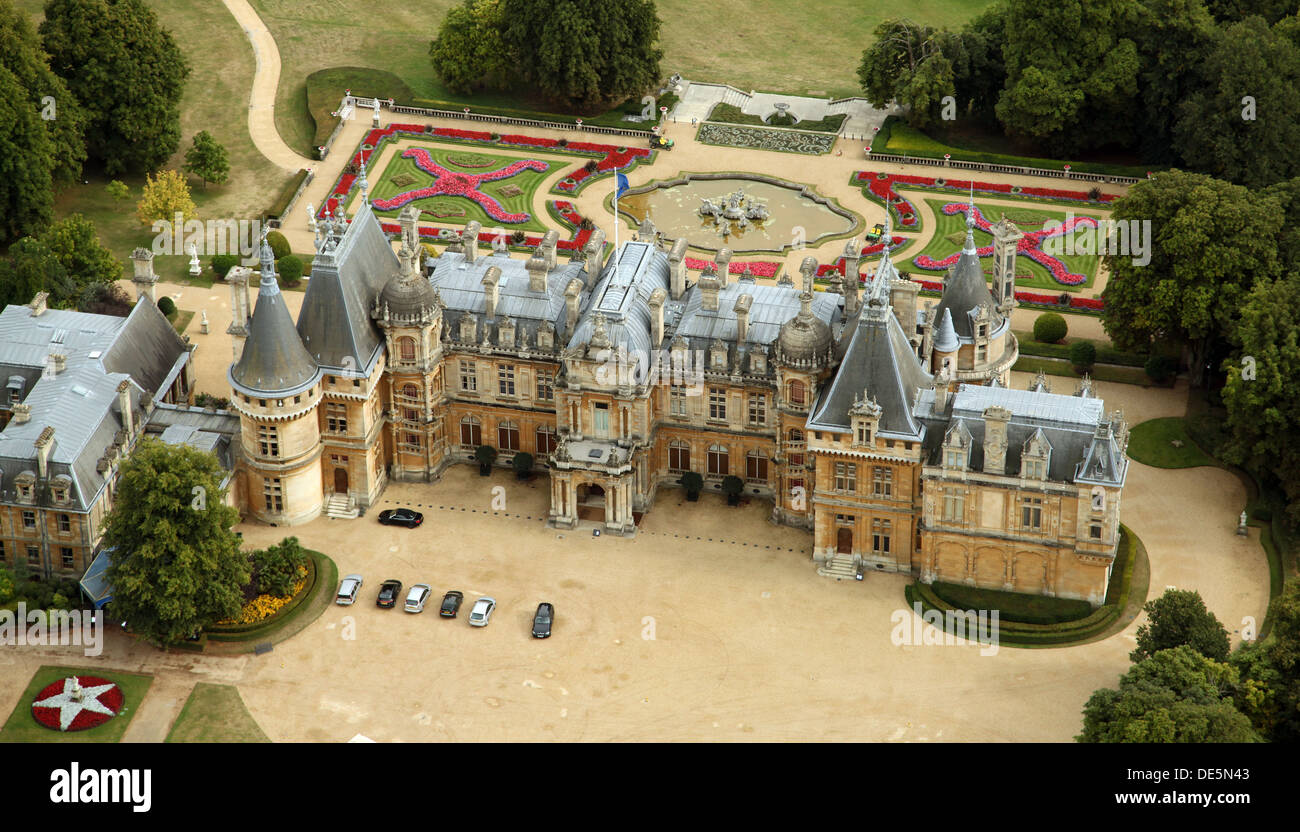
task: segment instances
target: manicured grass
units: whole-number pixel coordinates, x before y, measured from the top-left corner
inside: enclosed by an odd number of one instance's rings
[[[451,171],[472,174],[486,173],[519,161],[535,158],[550,165],[546,172],[524,170],[508,178],[483,184],[481,191],[496,198],[505,210],[512,213],[525,212],[533,216],[526,222],[509,224],[509,230],[546,231],[549,227],[530,211],[534,194],[543,181],[562,168],[571,168],[572,161],[531,155],[506,155],[494,152],[480,152],[462,145],[441,145],[421,143],[417,146],[429,152],[434,161]],[[475,201],[467,197],[440,195],[410,202],[424,212],[432,212],[422,216],[422,221],[462,225],[477,219],[485,230],[501,226],[503,222],[492,217]],[[433,176],[417,166],[414,160],[398,155],[393,157],[371,189],[371,199],[388,199],[410,190],[425,187],[433,182]],[[404,207],[386,211],[375,209],[379,216],[397,219]],[[513,187],[520,189],[521,193],[510,196],[504,194]],[[395,184],[395,178],[407,184]]]
[[[169,319],[177,332],[183,334],[196,314],[193,310],[182,310],[178,309]]]
[[[1021,356],[1011,368],[1016,371],[1031,373],[1042,372],[1049,375],[1078,379],[1082,376],[1075,372],[1069,361],[1043,357]],[[1157,386],[1146,374],[1143,369],[1131,367],[1125,367],[1097,364],[1087,374],[1094,380],[1140,385],[1146,387]]]
[[[1097,350],[1096,361],[1103,364],[1113,364],[1140,368],[1145,366],[1148,356],[1114,349],[1108,340],[1067,337],[1062,343],[1047,343],[1034,340],[1032,332],[1026,331],[1015,331],[1021,354],[1068,360],[1070,345],[1078,341],[1089,341]]]
[[[415,97],[409,87],[393,72],[365,67],[350,67],[333,67],[312,73],[306,80],[306,105],[315,128],[310,146],[306,148],[309,158],[316,158],[316,154],[309,152],[325,143],[340,121],[333,114],[347,90],[360,97],[392,98],[396,103],[408,103]],[[292,146],[299,147],[304,137],[285,135],[282,129],[282,138]],[[359,110],[355,117],[364,119],[370,114]],[[295,128],[299,126],[295,119]]]
[[[1147,465],[1162,468],[1183,468],[1218,465],[1216,461],[1202,450],[1187,432],[1183,417],[1165,417],[1142,422],[1131,429],[1127,453],[1130,458]],[[1182,447],[1175,447],[1174,442],[1180,442]]]
[[[745,113],[738,107],[723,103],[717,103],[706,120],[724,123],[757,126],[772,126],[789,127],[809,131],[837,133],[847,116],[842,114],[830,116],[819,120],[805,120],[797,123],[791,118],[788,123],[765,122],[762,117]]]
[[[270,741],[251,716],[235,686],[200,682],[196,684],[165,740],[169,743],[205,743],[214,742],[265,743]]]
[[[1044,267],[1022,255],[1016,258],[1017,275],[1030,274],[1030,279],[1016,279],[1017,289],[1036,289],[1051,292],[1077,292],[1092,287],[1100,261],[1099,255],[1058,255],[1069,271],[1087,276],[1085,283],[1069,286],[1057,282]],[[927,245],[912,257],[927,255],[937,260],[944,258],[960,250],[965,239],[966,225],[964,213],[948,215],[942,212],[943,205],[964,200],[955,198],[941,199],[925,198],[925,203],[929,205],[935,216],[935,228]],[[982,205],[977,196],[975,205],[986,218],[999,216],[1004,213],[1025,232],[1039,231],[1049,221],[1065,222],[1066,212],[1046,210],[1037,205],[1015,208],[992,204]],[[992,245],[992,235],[977,228],[974,232],[976,247]],[[922,269],[908,259],[909,269],[921,276],[935,276],[943,273]],[[984,257],[981,261],[987,276],[992,276],[992,257]],[[917,190],[906,193],[910,200],[916,200]],[[899,185],[898,189],[906,191],[906,185]],[[1089,216],[1076,212],[1075,216]]]
[[[1054,624],[1079,620],[1091,614],[1093,607],[1085,601],[978,588],[972,586],[935,581],[931,586],[936,595],[957,609],[998,610],[1000,619],[1012,622],[1036,624]]]
[[[153,680],[152,676],[91,667],[46,666],[38,668],[0,732],[0,742],[112,743],[119,742],[145,696]],[[45,687],[71,675],[87,675],[106,679],[119,685],[125,699],[119,715],[98,726],[84,731],[62,732],[45,727],[36,721],[32,713],[31,704],[33,697]]]

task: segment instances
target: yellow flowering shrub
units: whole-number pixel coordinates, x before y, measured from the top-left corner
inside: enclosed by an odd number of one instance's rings
[[[242,625],[258,623],[276,614],[302,592],[306,584],[307,570],[303,567],[298,567],[298,579],[294,586],[292,593],[286,596],[278,597],[262,594],[244,604],[238,618],[219,621],[218,625]]]

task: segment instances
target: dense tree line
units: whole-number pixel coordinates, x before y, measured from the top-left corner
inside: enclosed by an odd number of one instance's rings
[[[1300,175],[1300,160],[1294,152],[1300,133],[1300,3],[1275,0],[1073,0],[1050,4],[1029,0],[1001,0],[956,32],[925,27],[901,18],[884,22],[863,57],[858,71],[865,95],[879,106],[895,100],[906,109],[908,122],[923,129],[947,116],[977,120],[1060,157],[1105,148],[1135,149],[1151,164],[1175,164],[1255,188]],[[956,100],[956,114],[943,112],[944,97]]]
[[[434,70],[449,89],[463,95],[479,89],[504,89],[517,80],[559,107],[581,111],[607,106],[646,91],[659,80],[662,50],[657,47],[660,23],[652,0],[466,0],[449,11],[430,50]]]

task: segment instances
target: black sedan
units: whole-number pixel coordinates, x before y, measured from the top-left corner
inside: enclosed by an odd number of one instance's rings
[[[391,510],[384,510],[379,514],[378,519],[381,524],[388,525],[400,525],[409,528],[414,528],[421,525],[424,518],[422,513],[406,508],[400,508]]]
[[[533,637],[538,638],[548,638],[551,634],[554,615],[553,605],[549,603],[544,602],[539,604],[534,619],[532,630]]]
[[[402,584],[399,580],[393,579],[385,581],[381,586],[377,598],[377,606],[384,608],[390,608],[394,607],[402,589]]]
[[[440,617],[445,617],[452,618],[456,617],[463,601],[463,592],[453,590],[446,593],[442,601],[439,613]]]

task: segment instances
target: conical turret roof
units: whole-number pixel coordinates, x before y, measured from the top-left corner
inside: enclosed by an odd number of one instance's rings
[[[249,334],[239,361],[230,368],[229,377],[234,388],[249,395],[280,395],[298,392],[314,384],[321,372],[303,345],[279,288],[269,244],[262,242],[262,273],[257,301],[249,326]]]
[[[958,260],[945,280],[942,297],[936,309],[936,320],[941,320],[946,311],[951,311],[953,328],[959,337],[969,342],[975,336],[970,313],[982,306],[988,307],[993,330],[997,329],[1003,318],[997,311],[995,303],[984,274],[973,238],[974,222],[974,206],[968,212],[966,240]]]

